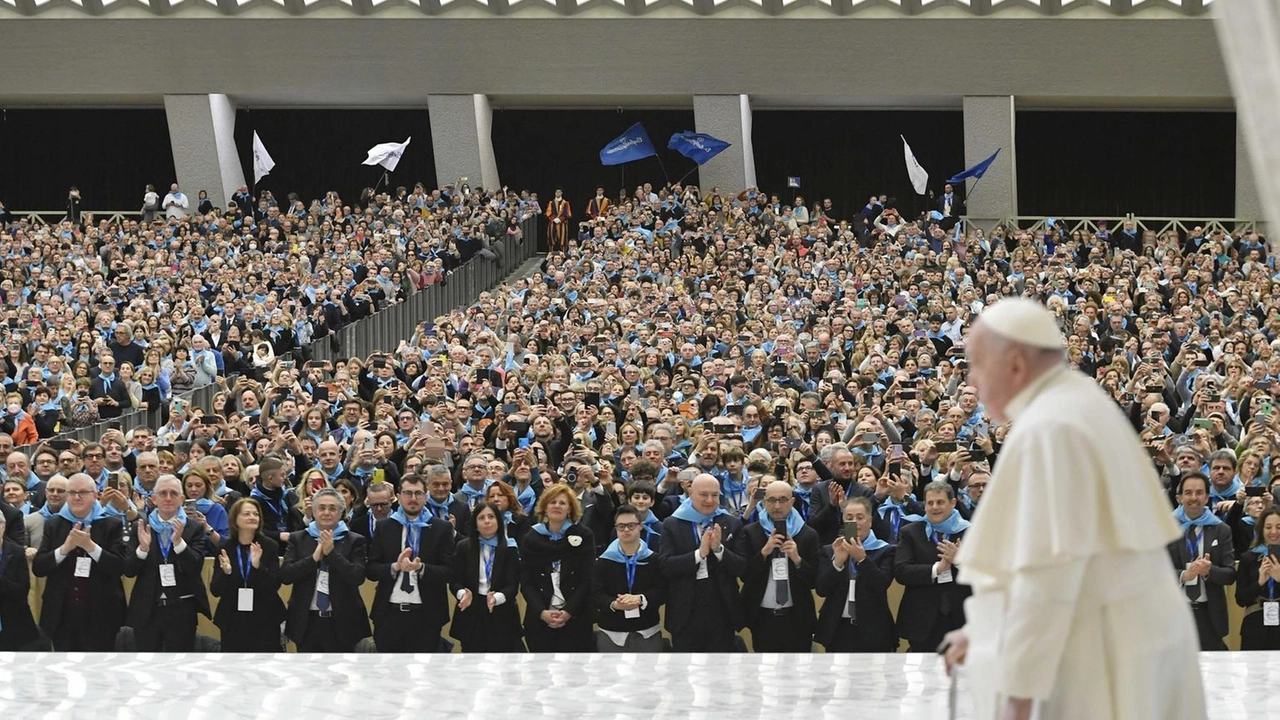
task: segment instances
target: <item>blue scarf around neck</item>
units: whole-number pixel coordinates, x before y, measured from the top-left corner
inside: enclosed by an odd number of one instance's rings
[[[798,511],[793,508],[790,511],[786,519],[786,530],[788,537],[795,538],[804,527],[805,523]],[[766,536],[771,535],[775,532],[775,523],[766,511],[763,502],[759,502],[756,507],[758,522],[762,528],[766,532]]]
[[[477,535],[477,538],[479,545],[489,547],[495,551],[497,547],[497,534],[490,538],[485,538],[481,536]],[[512,538],[508,536],[506,538],[506,545],[509,547],[517,547],[517,542]]]
[[[347,525],[344,521],[340,521],[333,531],[333,538],[336,542],[346,535],[349,529]],[[320,531],[316,522],[312,521],[307,526],[306,531],[312,538],[319,539]]]
[[[539,523],[533,526],[532,530],[554,541],[557,541],[563,538],[567,532],[574,524],[572,520],[566,520],[560,532],[554,533],[543,523]]]
[[[629,560],[628,556],[623,553],[621,548],[620,541],[615,538],[600,556],[600,559],[612,561],[621,564],[627,564]],[[637,551],[631,561],[641,565],[646,564],[646,560],[655,554],[642,539]]]
[[[935,524],[925,519],[927,535],[931,537],[936,533],[952,536],[967,529],[971,524],[962,518],[957,510],[953,509],[952,513],[940,523]]]
[[[1193,526],[1205,527],[1222,524],[1222,520],[1215,515],[1206,508],[1199,517],[1192,519],[1187,518],[1183,507],[1179,506],[1173,513],[1174,518],[1181,524],[1181,529],[1184,534]]]
[[[64,518],[74,524],[78,523],[84,525],[87,529],[94,521],[108,516],[100,503],[95,501],[87,517],[83,518],[77,517],[72,513],[69,503],[64,503],[57,515]]]

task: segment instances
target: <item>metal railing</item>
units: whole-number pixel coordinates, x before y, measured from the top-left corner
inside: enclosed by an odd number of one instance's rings
[[[44,210],[8,211],[7,214],[12,217],[25,219],[29,223],[36,226],[45,227],[59,224],[68,217],[67,210]],[[141,219],[142,211],[85,210],[81,210],[80,216],[92,215],[97,221],[106,220],[117,224],[126,219]],[[163,211],[157,211],[157,218],[164,217]]]
[[[371,316],[345,326],[337,333],[339,348],[333,351],[330,335],[314,339],[309,348],[313,360],[334,360],[351,357],[363,357],[378,351],[393,351],[400,341],[411,338],[422,320],[447,314],[456,308],[468,306],[482,293],[495,287],[537,252],[537,217],[526,219],[521,225],[522,235],[520,241],[505,236],[490,245],[499,255],[496,261],[475,255],[465,264],[449,273],[442,281],[411,294],[402,301],[387,307]],[[107,430],[117,425],[125,432],[135,427],[148,425],[148,410],[130,409],[117,418],[102,420],[96,424],[64,431],[31,445],[16,448],[29,454],[39,445],[54,439],[76,440],[82,442],[96,441]],[[169,397],[185,399],[191,407],[209,408],[220,388],[215,382]]]
[[[1206,234],[1218,229],[1229,235],[1237,231],[1244,233],[1259,230],[1260,220],[1249,218],[1203,218],[1149,217],[1130,214],[1122,216],[1069,216],[1057,217],[1035,216],[1013,216],[999,219],[996,224],[1002,225],[1008,229],[1015,228],[1032,232],[1046,231],[1050,219],[1068,235],[1078,230],[1099,232],[1101,222],[1106,222],[1108,232],[1118,232],[1125,222],[1132,221],[1140,231],[1152,230],[1158,237],[1173,229],[1185,237],[1194,227],[1201,227]],[[990,224],[990,220],[984,220],[983,224]]]

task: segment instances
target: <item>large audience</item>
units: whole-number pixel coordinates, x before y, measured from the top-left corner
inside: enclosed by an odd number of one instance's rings
[[[966,379],[965,332],[984,307],[1009,294],[1039,298],[1061,319],[1067,363],[1097,379],[1134,423],[1181,518],[1216,518],[1232,532],[1231,572],[1212,575],[1248,613],[1240,633],[1243,648],[1280,648],[1280,629],[1263,623],[1260,610],[1280,576],[1280,489],[1271,485],[1280,389],[1280,316],[1268,243],[1254,231],[1196,227],[1157,234],[1136,224],[973,228],[951,216],[951,203],[913,216],[884,195],[852,208],[759,192],[644,185],[615,196],[541,206],[535,194],[413,187],[343,203],[334,192],[313,203],[238,193],[227,208],[136,223],[81,218],[42,228],[9,217],[3,229],[6,362],[0,366],[8,404],[0,424],[5,473],[0,648],[187,650],[214,641],[197,633],[197,614],[213,617],[223,651],[280,651],[283,633],[299,651],[494,651],[731,651],[749,644],[754,651],[932,651],[946,632],[964,625],[965,572],[953,562],[1009,428],[992,423]],[[535,274],[481,293],[472,306],[420,322],[397,348],[340,362],[310,360],[309,343],[439,280],[537,215],[553,225],[551,249]],[[59,431],[120,417],[130,407],[149,411],[133,426],[104,426],[94,443],[58,438]],[[37,624],[27,606],[28,567],[43,583]],[[213,405],[194,408],[181,393],[216,382]]]

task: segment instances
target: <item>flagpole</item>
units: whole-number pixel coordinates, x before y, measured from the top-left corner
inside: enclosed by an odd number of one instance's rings
[[[661,159],[659,154],[655,150],[654,156],[657,160],[663,173],[664,177],[664,184],[669,186],[670,184],[669,176]]]
[[[675,184],[679,185],[683,184],[684,180],[686,179],[695,172],[699,169],[700,165],[695,165],[695,167],[688,172],[679,179],[677,180]]]

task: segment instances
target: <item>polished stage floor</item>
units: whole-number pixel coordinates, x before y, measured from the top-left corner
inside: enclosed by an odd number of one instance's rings
[[[329,718],[356,720],[367,718],[578,718],[662,720],[666,718],[802,719],[947,718],[948,683],[937,657],[917,655],[535,655],[288,655],[0,654],[0,718],[150,719]],[[1280,652],[1201,654],[1210,718],[1280,718]],[[971,717],[961,677],[956,717]]]

